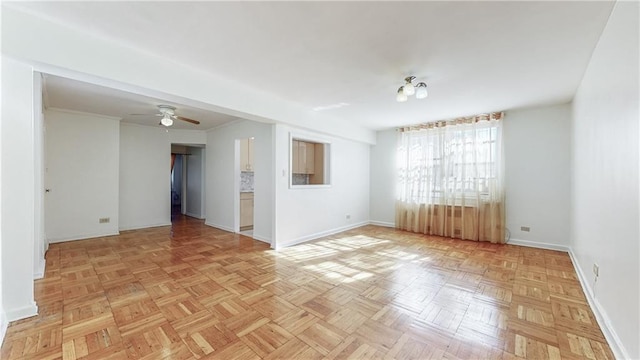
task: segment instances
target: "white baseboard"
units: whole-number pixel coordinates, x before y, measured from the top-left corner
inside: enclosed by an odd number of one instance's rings
[[[30,304],[16,309],[6,310],[5,311],[6,318],[8,322],[9,322],[26,318],[37,315],[38,313],[38,307],[34,301]]]
[[[193,218],[199,219],[201,220],[205,218],[201,216],[201,215],[188,212],[186,212],[185,215]]]
[[[120,233],[117,231],[115,232],[96,233],[90,234],[86,234],[68,237],[60,237],[48,238],[48,242],[49,244],[54,243],[58,243],[72,241],[103,237],[119,235]]]
[[[119,230],[122,231],[136,230],[150,228],[156,227],[171,226],[172,224],[170,221],[168,222],[160,223],[143,225],[123,226],[120,227]]]
[[[0,308],[0,347],[3,343],[4,337],[5,337],[8,326],[8,322],[4,309]]]
[[[34,270],[34,280],[40,279],[44,277],[46,262],[44,258],[38,260]]]
[[[341,232],[364,226],[369,224],[369,220],[357,223],[348,225],[341,227],[328,230],[300,237],[284,244],[275,243],[275,248],[272,243],[272,246],[275,249],[279,249],[303,243],[309,241]]]
[[[219,229],[230,232],[234,233],[235,231],[231,228],[221,225],[216,224],[206,221],[205,220],[205,225]]]
[[[507,244],[512,245],[516,245],[543,249],[560,251],[569,252],[570,248],[568,246],[549,243],[545,243],[541,242],[525,240],[511,238]]]
[[[271,244],[271,240],[269,238],[258,235],[257,236],[254,232],[253,237],[253,239],[256,240],[270,244]]]
[[[611,325],[611,321],[606,312],[599,302],[594,296],[594,292],[588,280],[588,278],[584,273],[572,249],[569,250],[569,255],[573,263],[584,293],[600,327],[616,359],[631,359],[628,352],[617,334]]]
[[[395,228],[395,223],[390,222],[386,222],[380,221],[370,220],[369,223],[371,225],[381,226],[384,227]]]

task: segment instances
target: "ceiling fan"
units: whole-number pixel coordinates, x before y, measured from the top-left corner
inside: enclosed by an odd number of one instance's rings
[[[197,125],[201,124],[199,121],[180,116],[176,115],[175,114],[176,107],[168,105],[158,105],[158,109],[159,113],[157,114],[129,114],[134,116],[143,115],[147,116],[152,115],[162,117],[159,124],[168,127],[173,125],[174,120],[179,120],[191,123]]]

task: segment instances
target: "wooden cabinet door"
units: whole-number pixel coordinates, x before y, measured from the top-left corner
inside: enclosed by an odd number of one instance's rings
[[[248,150],[248,139],[243,139],[241,140],[240,141],[240,170],[243,171],[248,171],[249,167],[249,163],[248,161],[249,157]]]
[[[253,160],[254,156],[253,145],[253,139],[241,139],[240,142],[240,171],[253,171],[254,167]]]
[[[291,151],[292,158],[292,173],[296,174],[301,173],[300,164],[299,147],[300,149],[300,141],[296,140],[292,140],[292,153]]]
[[[305,173],[308,174],[313,174],[315,173],[314,169],[315,165],[315,144],[313,143],[305,143],[305,153],[306,151],[305,158]]]
[[[253,226],[254,204],[254,198],[253,193],[240,193],[240,227],[242,231],[244,228]]]
[[[315,174],[315,143],[312,143],[299,140],[292,140],[292,172],[295,174]]]
[[[306,162],[307,164],[306,151],[307,143],[303,141],[299,141],[298,159],[299,165],[299,172],[302,174],[306,174],[306,167],[307,169]]]

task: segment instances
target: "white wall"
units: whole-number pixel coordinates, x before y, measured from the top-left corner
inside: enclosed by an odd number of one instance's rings
[[[246,120],[234,123],[208,132],[206,152],[206,224],[229,231],[234,231],[237,225],[235,221],[239,212],[239,155],[236,151],[236,140],[254,137],[254,223],[253,238],[270,243],[272,239],[274,210],[273,187],[273,144],[272,125],[250,121]]]
[[[57,242],[118,234],[119,150],[120,125],[118,119],[92,114],[88,114],[59,110],[47,110],[45,114],[46,133],[45,138],[46,149],[45,156],[45,186],[52,191],[45,195],[45,232],[49,242]],[[110,223],[99,223],[99,218],[110,218]]]
[[[370,147],[371,160],[370,169],[370,219],[372,223],[384,226],[395,227],[395,209],[396,181],[397,177],[396,168],[396,157],[397,131],[393,130],[378,131],[376,144]]]
[[[187,162],[187,168],[186,201],[186,215],[198,218],[204,218],[203,184],[205,184],[204,179],[204,170],[205,166],[204,149],[195,147],[188,147],[188,152],[190,155],[186,156]]]
[[[640,262],[639,159],[639,92],[638,88],[639,40],[639,2],[617,2],[606,27],[598,43],[573,103],[573,185],[571,235],[571,244],[579,272],[584,278],[589,293],[594,299],[595,307],[602,317],[604,323],[611,331],[608,338],[618,358],[640,358]],[[592,268],[593,263],[600,265],[599,278],[595,283]]]
[[[35,164],[34,148],[35,128],[33,118],[33,67],[2,56],[2,119],[0,123],[1,131],[1,184],[2,188],[1,209],[2,216],[0,230],[2,241],[2,255],[1,253],[3,307],[8,321],[28,317],[37,313],[33,289],[34,267],[35,191]]]
[[[569,243],[570,199],[570,171],[571,167],[570,144],[571,105],[561,105],[506,111],[503,129],[505,164],[506,223],[511,235],[511,242],[566,250]],[[520,231],[521,226],[530,227],[530,232]]]
[[[281,125],[275,125],[275,178],[276,212],[275,247],[282,247],[369,223],[369,144],[327,137]],[[289,156],[291,131],[298,137],[324,142],[328,140],[331,144],[330,152],[331,180],[331,187],[289,189]],[[352,218],[346,219],[347,213]]]
[[[206,131],[200,130],[191,130],[175,129],[169,128],[165,130],[169,131],[168,132],[171,144],[176,144],[187,145],[191,144],[196,145],[202,145],[206,144],[207,135]]]
[[[2,270],[2,266],[0,266],[0,344],[2,344],[8,327],[8,321],[6,317],[6,313],[4,308],[2,281],[3,274]],[[0,259],[2,259],[2,238],[0,232]],[[1,197],[1,168],[0,170],[0,199]],[[0,224],[2,220],[0,212]],[[1,128],[0,130],[0,138],[1,136]],[[0,141],[0,149],[1,147],[1,139]]]
[[[2,231],[0,231],[0,346],[2,343],[8,326],[8,322],[6,316],[4,308],[3,294],[3,290],[2,251]],[[0,123],[0,207],[1,209],[2,195],[2,168],[1,164],[2,154],[2,127]],[[0,211],[0,225],[2,225],[2,211]],[[0,83],[2,83],[2,75],[0,72]],[[3,62],[2,57],[0,54],[0,62]],[[4,97],[0,100],[4,101]],[[5,65],[2,63],[3,67]]]
[[[169,134],[164,128],[142,126],[122,123],[120,127],[120,177],[119,184],[120,192],[119,196],[120,230],[125,230],[148,227],[170,225],[170,155],[171,151]]]

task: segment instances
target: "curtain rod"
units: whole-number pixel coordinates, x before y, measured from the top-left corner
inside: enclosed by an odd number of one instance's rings
[[[462,117],[453,119],[445,120],[439,120],[437,121],[419,124],[402,127],[399,127],[395,130],[402,132],[435,128],[461,124],[475,123],[480,121],[501,120],[504,118],[504,112],[493,112],[467,117]]]

